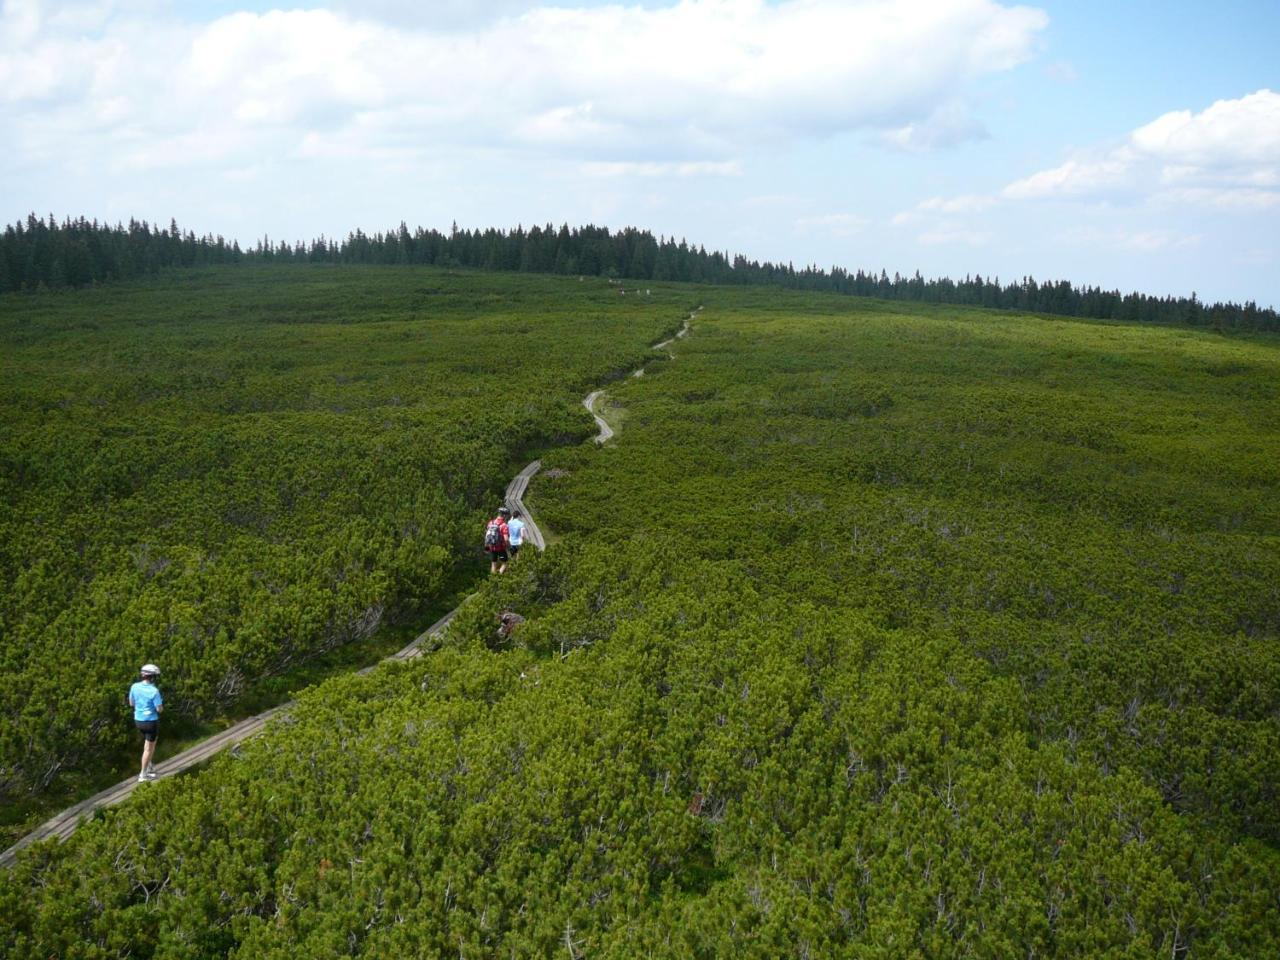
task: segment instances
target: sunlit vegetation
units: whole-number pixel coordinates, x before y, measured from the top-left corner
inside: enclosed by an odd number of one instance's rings
[[[420,659],[320,685],[266,735],[194,776],[155,785],[59,846],[37,846],[0,883],[4,944],[14,955],[107,956],[883,957],[1260,957],[1280,954],[1280,594],[1276,574],[1280,545],[1280,344],[1273,340],[755,290],[701,289],[693,334],[639,377],[611,382],[606,402],[626,413],[615,441],[549,449],[528,497],[560,539],[544,556],[526,555],[464,607],[440,648]],[[496,637],[494,614],[510,608],[526,618],[508,642]],[[561,428],[567,440],[587,436],[582,407]]]
[[[477,560],[475,527],[500,493],[518,451],[587,436],[591,423],[579,406],[581,391],[642,357],[650,341],[678,326],[685,305],[656,294],[643,307],[620,299],[604,282],[552,286],[547,279],[321,267],[285,272],[243,268],[172,274],[146,284],[48,296],[0,298],[0,430],[4,435],[0,467],[0,658],[0,800],[14,800],[118,760],[132,738],[121,698],[139,663],[162,662],[170,732],[233,707],[255,681],[289,670],[336,646],[367,641],[381,625],[414,618]]]

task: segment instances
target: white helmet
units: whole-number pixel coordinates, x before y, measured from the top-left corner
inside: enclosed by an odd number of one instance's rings
[[[161,672],[160,668],[154,664],[150,663],[142,665],[140,672],[143,676],[159,676]]]

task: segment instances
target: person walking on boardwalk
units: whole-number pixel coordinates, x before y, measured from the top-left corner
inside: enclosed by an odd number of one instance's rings
[[[488,522],[485,533],[484,542],[484,549],[490,554],[491,564],[491,573],[504,574],[509,560],[509,530],[508,523],[511,513],[507,507],[503,506],[499,510],[497,515]]]
[[[519,509],[515,509],[508,524],[509,556],[513,562],[516,558],[522,545],[526,525],[522,513]]]
[[[128,703],[133,708],[135,724],[144,739],[141,767],[138,782],[157,779],[152,762],[158,736],[159,719],[163,706],[163,699],[156,682],[160,674],[159,666],[149,663],[140,668],[141,680],[133,684],[129,690]]]

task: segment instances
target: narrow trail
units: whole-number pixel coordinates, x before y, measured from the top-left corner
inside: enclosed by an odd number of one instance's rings
[[[597,390],[592,392],[584,399],[583,404],[593,417],[598,427],[598,434],[593,438],[596,445],[602,445],[614,436],[614,431],[604,419],[595,411],[595,404],[598,398],[603,394],[604,390]]]
[[[591,392],[583,399],[583,405],[593,417],[598,427],[598,432],[593,441],[598,445],[602,445],[614,436],[614,430],[596,410],[597,401],[606,393],[602,388]],[[700,306],[686,317],[680,330],[672,337],[653,345],[652,349],[665,351],[670,359],[674,359],[674,355],[668,348],[678,339],[685,337],[689,333],[691,322],[702,309]],[[631,376],[637,378],[642,377],[646,368],[642,365],[632,372]]]
[[[57,814],[0,854],[0,867],[6,868],[14,865],[20,851],[32,844],[55,837],[63,841],[74,832],[84,817],[99,809],[122,803],[141,784],[133,777],[89,797]],[[273,717],[292,708],[296,701],[288,701],[237,723],[155,766],[156,773],[162,779],[178,774],[259,733]],[[508,484],[504,497],[506,506],[522,511],[526,521],[525,538],[540,551],[545,550],[545,537],[534,516],[523,500],[528,484],[541,467],[541,460],[535,460],[523,468]],[[477,594],[470,594],[460,605],[438,620],[401,650],[385,658],[381,663],[407,660],[420,656],[425,642],[443,633],[462,609]],[[614,430],[595,412],[594,403],[604,392],[597,389],[584,398],[583,403],[597,423],[599,431],[593,439],[596,444],[602,444],[614,436]],[[673,337],[653,346],[653,350],[665,350],[677,339],[688,335],[692,320],[703,307],[699,307],[686,317],[683,326]],[[381,664],[372,664],[356,672],[365,676]],[[644,369],[642,365],[631,376],[640,376]]]

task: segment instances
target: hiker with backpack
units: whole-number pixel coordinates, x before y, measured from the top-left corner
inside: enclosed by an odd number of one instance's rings
[[[160,674],[160,667],[149,663],[140,668],[141,679],[130,687],[127,701],[134,712],[135,725],[141,734],[144,740],[141,767],[137,782],[146,782],[157,778],[152,762],[158,736],[159,720],[163,705],[163,699],[156,682]]]
[[[501,574],[506,572],[510,546],[508,521],[512,512],[505,505],[499,509],[497,516],[489,521],[486,527],[484,539],[484,550],[490,554],[491,564],[491,573]]]

